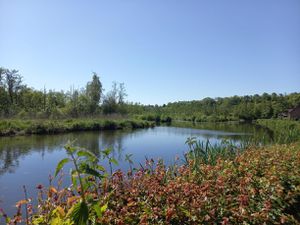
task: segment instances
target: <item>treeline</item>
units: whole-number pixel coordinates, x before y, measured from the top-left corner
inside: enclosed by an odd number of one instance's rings
[[[231,121],[242,120],[249,121],[259,119],[263,119],[278,118],[281,113],[300,104],[300,93],[293,93],[285,95],[273,93],[269,94],[265,93],[261,95],[256,94],[256,95],[237,96],[220,98],[206,98],[202,100],[176,102],[161,106],[156,105],[154,106],[145,106],[136,104],[128,106],[128,112],[136,115],[140,115],[140,117],[151,120],[159,118],[167,118],[190,121],[200,122],[207,121]]]
[[[124,84],[114,82],[111,89],[105,93],[98,75],[93,72],[91,81],[87,82],[86,86],[80,89],[71,88],[71,91],[40,90],[36,90],[27,86],[23,81],[19,71],[2,68],[0,68],[0,117],[5,118],[46,118],[54,119],[84,117],[95,117],[110,114],[126,115],[140,119],[158,122],[170,122],[173,120],[182,120],[199,122],[208,121],[233,121],[242,120],[249,121],[259,119],[264,119],[277,118],[283,112],[300,104],[300,93],[293,93],[285,95],[274,93],[270,94],[238,96],[219,98],[206,98],[201,100],[189,101],[183,101],[165,104],[161,106],[155,105],[145,105],[126,102],[127,93]]]
[[[125,99],[127,95],[124,84],[114,82],[110,91],[105,94],[99,76],[95,73],[92,74],[92,81],[87,82],[86,86],[80,89],[71,88],[71,90],[66,92],[62,91],[48,90],[36,90],[27,86],[23,81],[23,79],[18,70],[12,70],[0,67],[0,117],[5,118],[17,117],[20,118],[50,118],[57,119],[61,118],[78,117],[93,116],[101,114],[126,114]]]

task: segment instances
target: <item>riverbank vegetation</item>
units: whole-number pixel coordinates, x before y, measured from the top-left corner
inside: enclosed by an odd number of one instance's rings
[[[0,67],[0,117],[5,118],[38,119],[60,119],[97,116],[105,114],[119,114],[121,115],[126,114],[125,99],[127,95],[124,84],[122,83],[113,82],[111,90],[104,92],[100,78],[96,73],[93,73],[91,81],[87,82],[85,87],[76,89],[72,87],[69,91],[65,91],[47,90],[46,87],[42,90],[36,90],[27,86],[23,81],[23,79],[18,70],[11,69],[7,69]]]
[[[2,209],[2,216],[6,218],[7,224],[16,224],[22,221],[28,224],[169,224],[240,224],[244,223],[257,224],[299,224],[300,175],[299,171],[300,163],[299,144],[279,145],[260,147],[248,146],[247,150],[239,152],[234,148],[235,154],[222,154],[214,160],[207,160],[211,154],[191,154],[198,147],[193,140],[188,140],[192,150],[187,155],[184,165],[178,162],[168,168],[162,161],[155,162],[151,159],[147,160],[144,166],[136,170],[130,170],[127,174],[118,170],[111,175],[108,175],[98,158],[88,151],[67,145],[66,149],[70,157],[62,160],[58,164],[56,171],[56,176],[65,163],[74,163],[74,168],[71,174],[72,186],[64,188],[60,186],[54,187],[50,178],[50,187],[36,186],[39,191],[38,206],[32,203],[28,197],[16,204],[18,211],[15,217],[10,220]],[[109,150],[104,151],[100,160],[109,160],[116,164],[114,159],[109,156]],[[22,211],[23,206],[26,210]]]
[[[0,67],[0,118],[41,119],[62,119],[88,117],[95,117],[106,115],[116,114],[138,119],[160,122],[169,122],[172,120],[181,120],[197,122],[201,122],[208,121],[212,122],[229,121],[237,121],[241,120],[248,121],[259,119],[264,119],[277,118],[283,112],[300,104],[300,93],[282,94],[271,93],[271,94],[236,96],[220,98],[205,98],[201,100],[189,101],[183,101],[165,104],[161,106],[155,105],[144,105],[136,103],[131,103],[126,100],[127,95],[125,85],[122,83],[113,82],[111,89],[104,93],[103,86],[99,76],[95,73],[92,74],[92,78],[84,87],[76,89],[71,87],[69,91],[46,90],[46,86],[43,90],[37,90],[28,86],[23,82],[23,78],[17,70],[4,68]]]
[[[124,119],[120,118],[116,119],[103,117],[105,118],[91,119],[88,118],[80,119],[50,120],[36,120],[22,120],[18,119],[0,120],[0,136],[26,135],[35,134],[53,134],[80,131],[105,130],[131,129],[154,127],[154,123],[146,121],[130,119]]]
[[[273,137],[273,142],[278,143],[290,143],[295,142],[300,140],[300,121],[296,121],[285,119],[267,119],[269,120],[264,119],[260,119],[256,121],[256,124],[268,129],[271,133],[271,137]]]
[[[286,111],[290,108],[294,108],[300,104],[300,93],[293,93],[286,95],[273,93],[271,94],[265,93],[261,95],[255,94],[257,95],[236,96],[220,98],[205,98],[201,100],[189,101],[183,101],[166,104],[162,106],[129,105],[127,111],[133,113],[131,114],[140,115],[144,118],[150,117],[150,118],[162,116],[160,117],[169,117],[174,120],[180,120],[196,122],[213,122],[236,121],[250,121],[258,119],[265,119],[278,118],[282,112]]]

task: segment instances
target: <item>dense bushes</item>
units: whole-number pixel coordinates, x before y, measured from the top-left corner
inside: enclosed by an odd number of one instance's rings
[[[154,170],[148,161],[148,168],[135,174],[132,178],[124,182],[124,178],[121,172],[115,174],[112,186],[116,191],[112,195],[108,205],[108,209],[101,220],[105,224],[240,224],[244,223],[259,224],[265,223],[270,224],[283,223],[290,224],[297,223],[292,216],[286,213],[292,207],[300,193],[300,160],[299,147],[293,146],[276,146],[260,149],[252,149],[246,152],[232,160],[219,160],[215,166],[204,164],[200,165],[200,172],[196,173],[191,169],[190,165],[183,166],[167,170],[163,164],[158,164]]]
[[[299,224],[300,172],[300,151],[298,143],[289,145],[278,145],[260,148],[253,147],[231,159],[218,159],[214,164],[200,163],[198,171],[193,169],[193,158],[184,165],[175,164],[170,167],[166,167],[161,160],[155,166],[153,160],[147,160],[145,165],[135,172],[131,171],[126,176],[122,171],[117,171],[110,177],[103,172],[104,168],[95,164],[93,156],[79,149],[69,148],[71,155],[76,153],[79,157],[88,157],[89,161],[78,161],[78,167],[81,172],[81,178],[78,173],[72,173],[73,186],[69,188],[57,189],[52,186],[48,188],[36,187],[40,190],[39,199],[39,208],[35,208],[25,199],[17,203],[19,210],[17,216],[12,220],[6,219],[11,222],[21,220],[21,205],[27,205],[28,224],[86,224],[87,219],[91,224],[240,224]],[[108,156],[110,152],[102,154],[111,162],[115,161]],[[58,170],[62,167],[66,160],[62,160],[58,166]],[[84,182],[75,182],[79,178]]]
[[[168,116],[157,114],[147,114],[143,115],[137,117],[143,120],[150,121],[158,123],[170,123],[172,122],[172,118]]]

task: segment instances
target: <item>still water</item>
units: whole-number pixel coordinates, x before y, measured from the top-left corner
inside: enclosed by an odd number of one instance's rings
[[[220,141],[225,138],[235,141],[254,135],[266,135],[265,131],[249,124],[203,124],[175,123],[170,126],[161,126],[153,128],[130,131],[116,131],[82,132],[54,135],[29,136],[17,137],[0,137],[0,208],[4,208],[9,215],[15,212],[14,206],[17,201],[24,198],[22,185],[26,185],[28,195],[34,197],[37,192],[35,187],[39,184],[48,185],[48,178],[50,174],[54,174],[55,167],[60,160],[66,156],[64,146],[68,140],[75,140],[76,145],[90,150],[98,156],[100,151],[108,147],[113,148],[113,155],[119,161],[119,165],[113,168],[127,170],[128,166],[124,159],[126,154],[133,154],[132,158],[136,166],[145,161],[145,157],[156,159],[162,158],[168,164],[174,162],[176,156],[182,157],[184,152],[188,149],[185,142],[188,137],[194,136],[204,140],[209,139],[212,144]],[[67,174],[71,165],[67,165],[64,170]]]

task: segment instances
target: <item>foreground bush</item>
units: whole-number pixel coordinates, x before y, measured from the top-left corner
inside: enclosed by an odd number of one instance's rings
[[[120,171],[115,172],[111,177],[107,176],[102,167],[95,163],[93,156],[79,149],[71,149],[71,158],[79,160],[72,173],[73,186],[61,189],[52,187],[46,188],[40,187],[39,205],[32,208],[27,199],[18,202],[19,212],[13,220],[6,219],[12,224],[16,221],[21,221],[21,205],[27,205],[27,216],[23,216],[23,220],[27,218],[28,224],[151,224],[299,224],[300,174],[300,151],[298,143],[290,145],[278,145],[258,148],[254,147],[247,150],[231,159],[219,159],[213,164],[201,163],[195,171],[194,166],[194,160],[190,159],[186,165],[175,164],[170,167],[166,167],[161,160],[155,166],[153,160],[147,160],[146,165],[134,172],[130,171],[126,175]],[[114,163],[114,159],[109,156],[109,151],[103,151],[103,157]],[[57,172],[69,160],[65,159],[58,164]],[[87,158],[81,162],[82,156]]]

